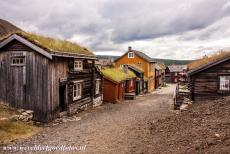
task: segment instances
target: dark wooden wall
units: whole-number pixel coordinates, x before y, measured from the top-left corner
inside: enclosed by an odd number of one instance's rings
[[[219,91],[219,75],[230,75],[230,60],[229,60],[210,68],[193,75],[189,77],[189,88],[191,92],[191,98],[194,100],[213,99],[221,97],[229,94],[228,92],[226,93]]]
[[[1,86],[0,91],[0,100],[10,104],[11,106],[19,108],[30,109],[35,111],[34,119],[41,121],[46,121],[48,112],[48,86],[47,88],[48,80],[48,59],[41,55],[35,52],[31,49],[17,41],[13,41],[0,50],[0,82]],[[15,55],[25,56],[26,62],[26,66],[11,66],[11,57]]]

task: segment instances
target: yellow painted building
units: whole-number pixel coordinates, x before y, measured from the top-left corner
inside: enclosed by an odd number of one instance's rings
[[[148,92],[152,92],[155,88],[155,63],[157,63],[144,53],[139,51],[134,50],[130,47],[129,47],[127,52],[117,59],[115,61],[115,66],[116,68],[121,67],[123,67],[123,65],[134,65],[140,68],[144,71],[144,78],[146,82],[147,80],[147,88]]]

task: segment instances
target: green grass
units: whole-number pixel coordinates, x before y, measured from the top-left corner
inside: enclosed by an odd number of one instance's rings
[[[68,41],[60,39],[43,36],[33,33],[24,32],[20,31],[21,32],[16,32],[14,33],[23,37],[33,43],[41,47],[42,48],[46,49],[50,51],[63,52],[70,53],[81,54],[90,56],[94,56],[93,52],[86,48],[81,46],[76,43],[75,43]],[[9,34],[9,35],[4,37],[4,38],[0,39],[1,40],[13,34]]]
[[[117,82],[120,82],[127,79],[136,77],[134,73],[133,72],[128,70],[126,74],[122,69],[108,68],[107,68],[102,70],[102,74],[106,77],[111,79]]]

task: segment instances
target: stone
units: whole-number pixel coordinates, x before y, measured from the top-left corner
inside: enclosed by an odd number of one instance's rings
[[[33,114],[35,112],[31,110],[29,110],[24,111],[28,114]]]
[[[207,144],[210,145],[215,145],[216,143],[216,139],[212,137],[210,137],[206,139]]]
[[[20,116],[21,115],[14,115],[10,117],[11,120],[18,121]]]
[[[17,111],[20,113],[24,112],[26,110],[22,109],[18,109]]]
[[[22,115],[27,116],[29,114],[27,112],[23,112]]]
[[[216,137],[219,138],[220,138],[220,135],[219,134],[215,134]]]
[[[0,121],[4,121],[9,119],[7,118],[3,117],[5,118],[0,118]]]

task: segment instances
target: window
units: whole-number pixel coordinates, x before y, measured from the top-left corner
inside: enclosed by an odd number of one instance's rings
[[[100,80],[99,79],[97,80],[96,81],[95,94],[99,94],[100,90]]]
[[[133,87],[133,80],[130,80],[130,86]]]
[[[82,82],[77,82],[73,84],[73,100],[77,100],[81,98],[82,96]]]
[[[219,77],[220,81],[220,88],[218,89],[223,90],[230,90],[229,87],[230,89],[229,85],[230,81],[229,83],[230,79],[230,76],[221,76]]]
[[[12,64],[13,65],[17,65],[18,66],[19,65],[20,66],[25,64],[25,57],[12,57],[11,65]]]
[[[124,65],[120,65],[120,68],[123,69]]]
[[[79,61],[75,60],[74,63],[74,70],[83,70],[83,65],[82,61]]]
[[[129,52],[128,54],[128,58],[134,58],[134,52]]]
[[[143,65],[141,64],[143,63],[139,62],[138,61],[137,66],[141,67]]]

